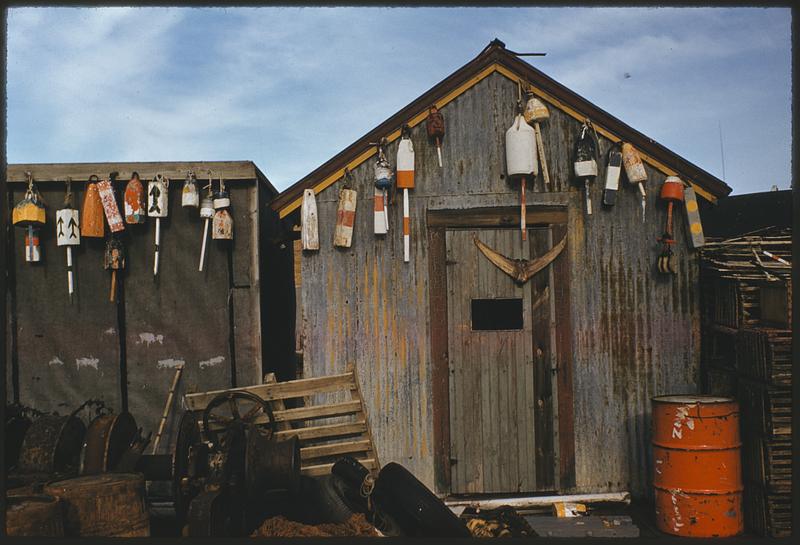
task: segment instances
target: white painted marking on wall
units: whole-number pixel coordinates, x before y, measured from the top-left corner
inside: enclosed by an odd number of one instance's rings
[[[157,369],[172,369],[177,367],[180,365],[185,364],[185,361],[181,359],[176,359],[168,358],[170,359],[159,360],[157,364]]]
[[[116,332],[115,328],[111,327],[102,332],[106,335],[114,335]]]
[[[78,370],[84,367],[91,367],[96,370],[98,370],[99,358],[90,357],[76,358],[76,366]]]
[[[164,336],[160,334],[158,335],[148,332],[139,333],[139,339],[136,344],[141,344],[145,343],[148,347],[152,344],[156,342],[163,345]]]
[[[200,369],[204,369],[204,368],[218,365],[226,360],[224,356],[218,356],[208,359],[210,360],[204,360],[199,362]]]
[[[56,356],[55,356],[47,363],[51,366],[58,365],[64,366],[64,362],[61,359]]]

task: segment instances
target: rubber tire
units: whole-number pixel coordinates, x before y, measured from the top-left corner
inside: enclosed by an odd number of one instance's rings
[[[368,514],[369,509],[368,507],[367,498],[361,495],[361,487],[364,480],[370,473],[368,469],[356,459],[350,456],[346,456],[339,459],[332,467],[332,474],[339,478],[334,480],[334,483],[344,501],[351,511],[359,513]]]
[[[451,511],[445,504],[411,473],[402,466],[393,462],[383,466],[379,474],[372,496],[373,501],[384,517],[391,519],[395,527],[406,536],[421,537],[472,537],[464,522]]]
[[[307,524],[338,523],[346,521],[354,514],[342,497],[340,491],[343,486],[338,476],[332,475],[326,475],[316,478],[301,475],[296,498],[296,514],[294,518],[300,522]]]

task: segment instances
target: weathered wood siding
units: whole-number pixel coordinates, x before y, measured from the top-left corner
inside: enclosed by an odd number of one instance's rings
[[[504,132],[513,121],[517,84],[498,74],[493,74],[443,108],[447,130],[442,149],[444,168],[438,168],[435,147],[428,144],[423,123],[411,130],[416,153],[416,189],[411,191],[411,263],[402,262],[402,195],[398,193],[390,209],[390,232],[385,238],[373,235],[373,164],[371,160],[352,171],[359,199],[351,249],[334,249],[332,242],[340,182],[317,195],[321,250],[302,254],[301,332],[306,377],[343,371],[348,361],[356,362],[381,462],[396,461],[405,465],[428,485],[433,485],[432,420],[426,210],[518,205],[518,187],[505,180]],[[689,249],[682,209],[675,216],[679,273],[674,279],[659,279],[654,265],[667,213],[656,197],[665,176],[649,166],[647,222],[642,224],[638,191],[624,182],[615,207],[607,210],[600,205],[608,140],[601,139],[600,177],[591,190],[596,212],[589,218],[584,215],[582,192],[571,183],[572,151],[580,123],[550,106],[550,118],[542,127],[549,168],[556,191],[544,192],[540,175],[528,197],[529,204],[568,204],[569,214],[567,251],[571,262],[571,299],[575,432],[576,491],[629,490],[642,495],[647,491],[650,468],[649,397],[664,393],[697,391],[699,350],[698,270],[696,256]],[[394,163],[396,141],[387,150]]]

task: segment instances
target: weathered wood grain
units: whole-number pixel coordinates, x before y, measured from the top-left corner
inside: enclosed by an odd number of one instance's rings
[[[375,238],[370,214],[356,219],[353,247],[344,252],[324,243],[317,254],[301,256],[302,291],[298,304],[305,376],[320,376],[344,370],[345,361],[359,361],[360,379],[381,461],[400,461],[425,483],[447,493],[448,460],[441,459],[449,422],[436,416],[433,391],[453,393],[439,368],[448,356],[440,343],[455,329],[441,330],[441,302],[428,297],[441,278],[441,265],[431,261],[442,245],[438,227],[428,232],[428,211],[518,206],[518,190],[505,179],[503,133],[513,118],[517,85],[495,73],[443,108],[447,133],[443,146],[444,167],[438,168],[435,147],[428,143],[423,126],[414,127],[410,133],[415,146],[416,186],[410,198],[412,228],[413,264],[402,263],[401,208],[390,206],[390,235]],[[553,411],[560,421],[553,431],[560,491],[594,492],[628,490],[640,496],[648,490],[649,461],[649,397],[663,393],[697,391],[699,354],[699,319],[696,254],[689,249],[685,222],[674,222],[680,273],[670,281],[655,276],[656,243],[667,215],[657,196],[664,177],[648,166],[647,222],[642,224],[638,191],[623,178],[614,208],[597,207],[592,217],[584,217],[582,195],[572,181],[573,146],[581,123],[556,108],[550,108],[550,119],[541,129],[554,191],[544,192],[538,176],[529,195],[528,207],[562,205],[568,208],[566,260],[569,268],[555,273],[569,281],[569,303],[562,307],[573,333],[551,341],[567,354],[572,372],[572,402],[553,391]],[[317,195],[321,239],[332,239],[340,181]],[[364,196],[364,211],[372,207],[372,163],[353,169],[353,188]],[[591,185],[593,203],[601,202],[602,183]],[[575,418],[569,431],[561,417],[571,407]],[[610,143],[601,136],[599,153],[604,156]],[[604,178],[605,161],[600,160],[598,181]],[[390,157],[396,153],[396,142],[386,150]],[[574,467],[574,485],[567,471],[570,466]],[[570,443],[574,445],[574,463],[570,461]],[[452,467],[452,480],[456,480],[457,464]]]

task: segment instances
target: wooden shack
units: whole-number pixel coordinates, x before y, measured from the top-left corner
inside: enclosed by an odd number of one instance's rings
[[[657,196],[665,176],[676,174],[694,187],[703,208],[731,191],[728,185],[610,115],[514,55],[496,39],[478,56],[279,195],[270,206],[285,222],[298,226],[304,189],[314,189],[318,209],[320,250],[297,253],[296,335],[306,377],[342,372],[350,362],[356,364],[381,462],[399,461],[440,494],[632,491],[636,495],[646,495],[650,478],[650,398],[655,395],[699,391],[700,324],[697,252],[691,248],[683,207],[676,209],[677,275],[658,275],[656,261],[667,209]],[[547,104],[551,116],[541,129],[552,186],[545,189],[540,174],[529,188],[527,213],[528,243],[520,242],[519,189],[506,178],[504,134],[514,119],[519,82]],[[410,196],[411,262],[403,262],[402,193],[392,195],[387,236],[373,234],[375,142],[386,136],[393,167],[402,124],[409,124],[416,155],[416,185]],[[648,176],[646,219],[643,223],[639,192],[623,179],[615,207],[600,206],[607,149],[622,139],[642,152]],[[573,181],[574,145],[584,119],[591,119],[600,140],[599,176],[590,190],[596,210],[587,217],[582,190]],[[473,236],[511,259],[539,257],[566,237],[566,248],[549,267],[521,286],[490,263],[475,247]],[[339,195],[346,167],[359,194],[351,248],[332,246]],[[446,132],[442,145],[443,166],[439,168],[436,149],[426,135],[425,118],[434,103],[444,115]]]
[[[30,172],[47,206],[46,223],[41,232],[42,262],[26,264],[22,231],[8,224],[6,260],[8,264],[6,377],[8,399],[42,411],[67,414],[88,399],[100,399],[115,412],[129,410],[146,433],[155,435],[178,364],[185,365],[176,393],[178,401],[186,391],[201,391],[261,383],[264,371],[276,365],[268,359],[292,357],[293,345],[263,309],[282,309],[283,290],[262,290],[262,284],[291,286],[291,254],[273,245],[278,219],[264,206],[278,193],[264,175],[251,161],[225,161],[217,162],[178,162],[15,164],[8,165],[6,202],[9,212],[25,193],[26,172]],[[104,238],[84,238],[74,251],[75,293],[72,303],[68,298],[65,249],[56,245],[55,211],[63,206],[67,177],[80,207],[89,176],[108,177],[113,170],[119,173],[115,186],[119,195],[135,170],[145,185],[158,173],[169,177],[169,216],[162,220],[159,276],[153,276],[154,219],[140,225],[127,225],[122,237],[127,252],[126,267],[118,276],[117,302],[109,302],[111,272],[104,269]],[[188,172],[193,170],[202,188],[213,175],[215,188],[222,176],[231,196],[235,235],[232,242],[212,240],[210,233],[204,271],[198,271],[203,225],[196,208],[181,208],[181,189]],[[159,452],[170,452],[174,428],[181,411],[180,401],[175,402]]]

